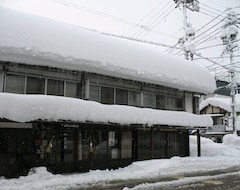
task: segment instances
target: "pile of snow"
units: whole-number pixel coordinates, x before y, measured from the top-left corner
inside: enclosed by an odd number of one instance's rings
[[[183,60],[177,57],[163,54],[155,49],[138,43],[133,43],[130,41],[101,34],[95,31],[88,30],[75,26],[58,22],[45,18],[5,8],[0,6],[0,24],[1,28],[0,33],[0,60],[37,65],[50,66],[60,68],[91,72],[145,82],[196,92],[205,93],[212,93],[216,88],[216,84],[212,75],[202,67],[196,63]]]
[[[28,122],[40,119],[40,120],[55,121],[63,120],[77,122],[87,122],[106,123],[131,124],[156,125],[184,126],[187,127],[200,127],[212,126],[212,120],[210,116],[196,115],[191,113],[176,111],[165,111],[146,108],[139,108],[130,106],[116,105],[104,105],[98,102],[88,101],[80,99],[56,96],[40,95],[25,95],[6,93],[0,93],[0,118],[3,118],[19,122]]]
[[[83,189],[88,186],[92,186],[96,188],[99,185],[106,185],[114,181],[127,180],[142,179],[167,177],[179,175],[192,174],[196,172],[207,172],[235,167],[240,167],[240,144],[230,145],[213,143],[210,139],[201,138],[202,146],[202,157],[197,157],[195,152],[196,148],[196,136],[190,136],[191,147],[190,151],[192,156],[188,157],[174,157],[170,159],[160,159],[135,162],[127,167],[114,170],[101,170],[91,171],[87,173],[80,174],[58,175],[54,175],[50,173],[43,167],[35,168],[31,170],[28,176],[15,179],[0,179],[0,190],[18,190],[33,189],[37,190],[44,189],[52,190],[77,189]],[[207,178],[205,177],[197,177],[193,178],[187,178],[184,180],[197,180]],[[238,141],[240,138],[232,135],[228,135],[228,139],[232,138]],[[144,184],[140,186],[146,189],[152,185],[150,184]],[[169,185],[168,183],[173,183],[173,181],[169,182],[160,182]],[[160,184],[151,184],[156,186]],[[179,183],[182,181],[176,181]]]

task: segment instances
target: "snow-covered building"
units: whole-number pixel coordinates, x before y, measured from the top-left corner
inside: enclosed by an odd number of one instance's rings
[[[64,172],[87,171],[91,169],[116,168],[130,164],[134,161],[155,158],[167,158],[173,156],[189,156],[189,149],[188,128],[203,127],[213,125],[210,116],[204,116],[193,114],[198,112],[198,103],[199,95],[213,92],[216,87],[214,78],[199,65],[170,56],[162,54],[153,48],[129,41],[105,35],[97,32],[12,10],[0,7],[0,103],[0,175],[9,176],[23,174],[32,167],[45,164],[51,172]]]
[[[222,142],[222,137],[233,130],[232,125],[232,119],[231,115],[232,107],[231,109],[232,102],[232,98],[228,96],[216,96],[214,97],[210,97],[204,100],[200,103],[200,114],[206,114],[210,115],[213,119],[213,126],[208,129],[203,135],[214,139],[215,138],[217,142]],[[239,134],[240,128],[240,117],[240,96],[238,93],[236,96],[236,103],[235,108],[237,116],[235,126],[236,124],[236,129],[238,134]]]

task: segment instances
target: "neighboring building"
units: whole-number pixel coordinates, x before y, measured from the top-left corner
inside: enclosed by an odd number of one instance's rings
[[[217,96],[215,97],[211,97],[204,100],[200,103],[200,114],[206,114],[210,115],[213,119],[213,126],[208,129],[203,135],[214,139],[218,142],[222,142],[222,137],[226,134],[230,133],[233,130],[232,126],[231,107],[232,101],[231,97],[227,96]],[[240,117],[240,97],[237,93],[236,98],[236,104],[235,109],[237,114],[236,123],[236,128],[238,134],[240,130],[239,115]]]
[[[216,85],[214,79],[206,70],[194,63],[161,54],[155,50],[140,44],[108,36],[66,24],[0,7],[1,16],[0,21],[1,26],[0,35],[0,102],[0,175],[9,176],[23,175],[32,167],[43,165],[54,173],[67,172],[87,171],[93,169],[115,168],[128,165],[134,161],[156,158],[168,158],[172,156],[189,156],[189,145],[188,132],[189,128],[211,126],[212,118],[193,114],[198,113],[199,107],[198,100],[200,95],[214,92]]]

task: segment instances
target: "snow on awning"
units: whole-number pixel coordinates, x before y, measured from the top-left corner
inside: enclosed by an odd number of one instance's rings
[[[0,24],[1,28],[0,33],[0,60],[37,65],[49,66],[66,69],[71,69],[96,73],[144,82],[167,86],[183,90],[202,93],[212,93],[216,88],[215,80],[209,72],[196,63],[189,61],[182,60],[181,58],[163,54],[155,49],[144,44],[136,43],[118,38],[104,35],[100,33],[45,18],[24,13],[2,7],[0,7]]]
[[[37,120],[58,121],[65,120],[75,122],[85,122],[108,123],[115,123],[123,125],[138,124],[149,125],[147,126],[158,125],[178,126],[187,127],[201,127],[212,126],[212,120],[210,116],[196,115],[191,113],[176,111],[167,111],[144,108],[139,108],[130,106],[114,105],[104,105],[96,102],[79,99],[55,96],[43,95],[23,95],[7,93],[0,93],[0,118],[20,122],[28,122]]]

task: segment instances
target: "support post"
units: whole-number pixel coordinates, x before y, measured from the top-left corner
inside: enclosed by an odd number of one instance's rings
[[[201,130],[197,129],[197,154],[199,158],[201,155],[201,140],[200,131]]]

